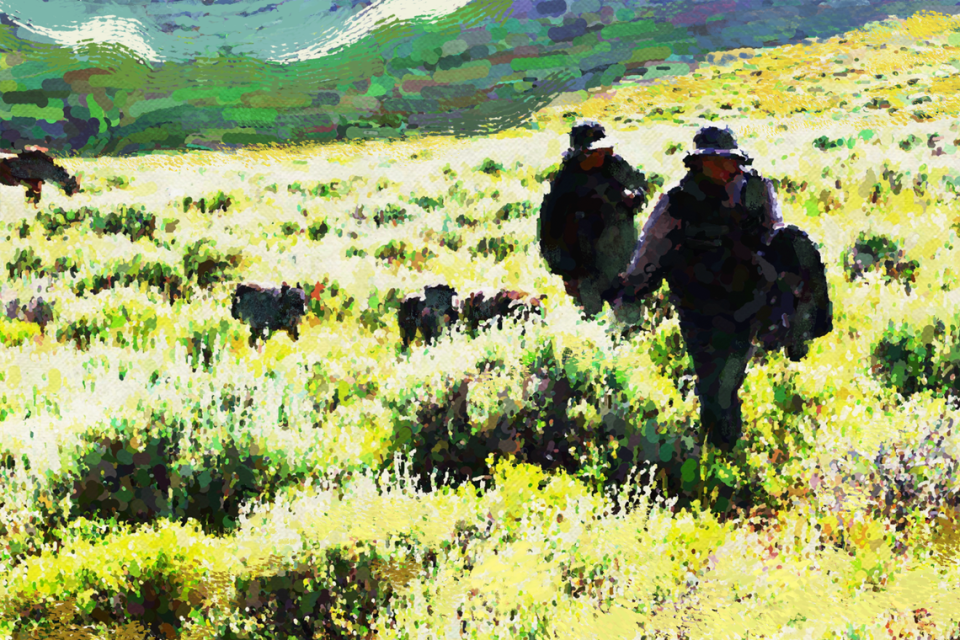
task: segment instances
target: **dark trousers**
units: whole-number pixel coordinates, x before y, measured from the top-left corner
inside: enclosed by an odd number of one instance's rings
[[[697,381],[696,390],[700,404],[701,440],[724,451],[730,451],[742,435],[741,401],[738,394],[745,378],[746,368],[754,349],[752,342],[756,330],[723,316],[709,316],[680,312],[681,333],[688,351],[693,361]]]

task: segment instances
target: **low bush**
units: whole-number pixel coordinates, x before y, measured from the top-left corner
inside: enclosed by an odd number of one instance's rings
[[[374,257],[391,265],[398,264],[404,264],[419,271],[423,269],[426,261],[437,256],[427,247],[423,247],[417,250],[410,248],[408,244],[403,241],[392,240],[375,250]]]
[[[420,484],[425,490],[433,488],[435,480],[460,484],[491,476],[491,463],[506,456],[550,470],[562,470],[580,477],[596,488],[624,482],[633,466],[651,460],[660,462],[661,439],[656,430],[657,409],[643,398],[629,398],[618,374],[609,368],[572,360],[566,350],[559,360],[552,344],[546,343],[524,353],[521,362],[508,367],[500,361],[481,364],[479,373],[458,380],[450,379],[434,391],[410,389],[419,406],[411,415],[402,398],[385,398],[397,415],[394,449],[411,452],[413,468],[422,474]],[[673,443],[676,436],[664,436]]]
[[[869,271],[883,272],[885,283],[898,282],[904,284],[909,292],[911,284],[916,282],[920,265],[918,261],[905,259],[905,251],[899,247],[898,243],[883,235],[868,235],[864,232],[860,232],[854,245],[844,255],[844,268],[850,281],[861,278]]]
[[[501,163],[497,162],[490,158],[485,158],[474,170],[491,175],[498,176],[505,170],[503,165]]]
[[[373,219],[377,227],[383,226],[389,223],[394,227],[408,220],[409,216],[406,209],[395,203],[390,203],[382,207],[378,207],[374,214]]]
[[[896,326],[891,324],[874,347],[872,357],[872,371],[890,386],[907,396],[922,390],[931,390],[937,394],[953,397],[960,395],[960,339],[955,320],[948,329],[942,321],[937,321],[918,330],[906,323]]]
[[[156,215],[147,212],[142,206],[138,208],[128,207],[121,207],[119,211],[109,213],[105,215],[95,212],[90,218],[90,228],[99,235],[108,234],[122,234],[128,236],[133,243],[144,237],[153,240],[156,229]]]
[[[8,275],[11,280],[21,278],[25,275],[31,273],[42,274],[42,262],[35,252],[32,247],[17,248],[14,253],[12,261],[6,264]]]
[[[191,412],[182,417],[171,417],[159,410],[154,410],[147,431],[124,419],[104,431],[87,435],[75,468],[56,479],[54,493],[69,496],[69,517],[139,524],[165,518],[181,522],[196,521],[206,532],[223,533],[232,530],[237,524],[241,506],[252,499],[270,500],[281,487],[300,483],[309,470],[290,461],[283,452],[272,450],[266,442],[246,433],[224,432],[212,423],[208,408],[196,403]],[[198,433],[198,429],[215,429],[219,434],[213,442],[202,445],[184,440],[187,430]],[[241,402],[236,410],[240,422],[252,419],[252,406]],[[239,390],[239,397],[251,396],[250,390]],[[229,396],[232,390],[226,389],[224,395]]]
[[[826,136],[821,136],[813,141],[813,146],[821,151],[827,151],[827,150],[840,148],[848,146],[848,141],[842,137],[834,140],[829,138]]]
[[[215,283],[229,281],[235,278],[235,270],[240,264],[242,257],[239,252],[225,254],[217,249],[213,240],[204,238],[195,242],[184,251],[183,264],[185,278],[189,280],[195,279],[198,286],[202,288],[208,287]]]
[[[512,202],[504,205],[496,211],[495,218],[499,221],[504,221],[520,219],[528,217],[532,215],[536,212],[534,206],[529,200],[519,202]]]
[[[421,196],[417,197],[411,194],[409,202],[413,203],[427,211],[432,211],[439,208],[442,208],[444,204],[444,199],[442,195],[435,198],[427,196]]]
[[[370,295],[366,309],[360,314],[359,319],[362,325],[372,331],[394,325],[402,297],[398,289],[391,288],[383,292],[375,292]]]
[[[350,295],[341,295],[342,291],[338,283],[332,280],[326,275],[322,281],[315,283],[312,289],[304,288],[307,296],[307,311],[317,318],[341,322],[353,311],[352,307],[354,300]]]
[[[289,236],[296,235],[302,232],[302,228],[300,224],[295,222],[285,222],[280,225],[280,232],[285,236]]]
[[[187,212],[192,209],[198,210],[202,213],[212,213],[216,211],[227,212],[233,204],[232,198],[223,192],[219,191],[211,196],[205,196],[195,200],[193,197],[185,197],[182,202],[183,211]]]
[[[307,229],[307,236],[312,241],[319,241],[323,239],[329,231],[329,227],[326,221],[321,220],[310,224]]]
[[[392,585],[381,573],[387,561],[373,545],[358,543],[327,549],[276,574],[237,578],[235,582],[236,598],[233,609],[244,612],[243,621],[253,620],[253,631],[229,631],[223,636],[224,640],[250,640],[262,638],[311,638],[318,637],[341,638],[369,638],[379,613],[387,609],[394,592]]]
[[[311,185],[306,185],[296,182],[288,184],[287,189],[288,193],[323,198],[337,198],[345,196],[351,192],[351,185],[350,181],[344,181],[336,179],[329,182],[316,182]]]
[[[74,210],[65,210],[56,206],[52,206],[46,211],[37,213],[36,219],[45,231],[48,239],[55,235],[62,234],[67,228],[81,223],[91,218],[99,212],[95,209],[86,207]]]
[[[119,263],[113,266],[109,273],[94,274],[74,281],[70,287],[78,297],[88,293],[95,295],[104,290],[118,286],[129,286],[135,284],[143,284],[156,289],[165,296],[170,304],[185,295],[185,284],[183,278],[173,266],[164,263],[142,260],[138,255],[132,260]]]
[[[470,249],[470,254],[475,258],[479,256],[492,256],[497,261],[503,261],[511,254],[517,251],[521,248],[521,244],[517,240],[501,236],[496,237],[489,237],[481,239],[475,246]]]

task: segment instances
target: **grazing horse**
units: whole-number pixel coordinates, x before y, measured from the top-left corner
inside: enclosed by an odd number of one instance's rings
[[[55,182],[69,197],[80,191],[76,177],[72,176],[64,169],[56,165],[52,158],[39,150],[22,151],[17,157],[11,157],[0,160],[0,185],[15,186],[26,186],[26,199],[36,205],[40,202],[42,182]]]

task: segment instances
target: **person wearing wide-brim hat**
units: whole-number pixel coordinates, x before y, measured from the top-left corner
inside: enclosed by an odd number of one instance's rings
[[[628,320],[640,301],[666,281],[679,316],[681,334],[694,365],[700,409],[702,441],[719,450],[730,451],[741,438],[743,424],[738,394],[757,334],[768,348],[786,347],[791,358],[804,357],[806,342],[829,331],[829,304],[822,264],[815,247],[801,230],[783,225],[773,183],[748,167],[753,160],[739,147],[731,129],[710,126],[700,130],[694,138],[695,150],[683,159],[688,171],[679,184],[661,197],[641,233],[630,264],[620,278],[616,293],[611,296],[617,317]],[[792,318],[802,320],[803,329],[782,331]],[[783,279],[784,270],[795,270],[798,277]],[[799,313],[798,299],[806,299],[805,311]]]
[[[573,125],[569,135],[570,147],[564,152],[561,166],[551,183],[540,210],[538,234],[541,252],[549,270],[563,278],[566,291],[590,318],[602,310],[605,295],[628,263],[638,238],[634,218],[645,202],[647,183],[645,176],[612,150],[615,142],[598,122],[586,120]]]

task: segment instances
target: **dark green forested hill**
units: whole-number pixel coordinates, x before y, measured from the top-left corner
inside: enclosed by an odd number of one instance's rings
[[[413,131],[471,133],[517,125],[559,94],[615,84],[625,77],[647,79],[685,73],[707,52],[744,47],[759,47],[833,35],[892,14],[906,16],[925,9],[953,13],[957,8],[923,2],[764,0],[649,2],[594,0],[501,0],[497,2],[472,2],[439,19],[384,23],[329,55],[284,63],[228,52],[185,60],[147,61],[122,44],[90,43],[75,47],[38,42],[12,16],[0,13],[0,145],[11,150],[38,143],[62,153],[128,153],[153,149],[406,135]]]

